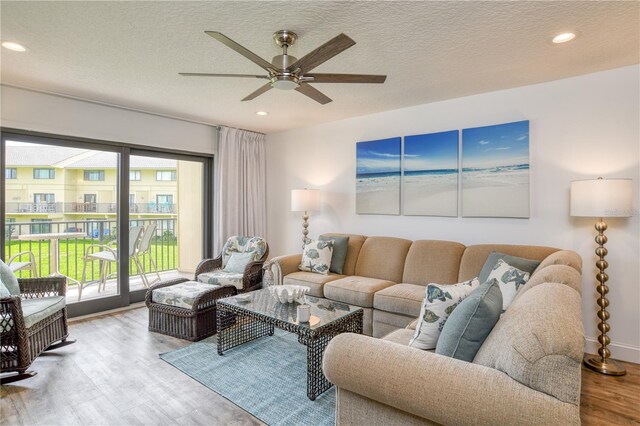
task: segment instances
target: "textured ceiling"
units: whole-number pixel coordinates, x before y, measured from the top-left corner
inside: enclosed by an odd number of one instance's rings
[[[569,77],[639,63],[640,2],[587,2],[567,1],[545,2],[330,2],[326,1],[246,2],[1,2],[0,38],[22,42],[31,50],[21,54],[2,49],[1,67],[2,82],[208,122],[266,132],[272,132],[452,98]],[[384,85],[320,84],[315,85],[334,101],[323,106],[298,93],[272,90],[250,102],[239,101],[263,84],[264,80],[224,78],[190,78],[178,76],[178,72],[202,72],[260,74],[262,69],[202,32],[206,30],[220,31],[267,60],[280,52],[271,39],[273,31],[287,29],[297,32],[300,38],[288,53],[300,57],[343,31],[358,44],[316,68],[314,72],[388,74]],[[554,34],[570,29],[579,35],[573,42],[556,46],[549,41]],[[270,112],[267,117],[255,116],[260,109]]]

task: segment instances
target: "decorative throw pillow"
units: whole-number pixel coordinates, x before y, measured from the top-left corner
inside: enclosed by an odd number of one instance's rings
[[[0,259],[0,280],[5,286],[8,290],[11,295],[20,295],[20,289],[17,278],[11,270],[9,266]]]
[[[247,265],[255,260],[255,252],[253,251],[244,253],[236,252],[231,253],[226,265],[223,270],[224,272],[235,273],[244,273],[245,268]]]
[[[0,281],[0,298],[10,297],[11,295],[9,291],[2,281]]]
[[[503,312],[507,309],[515,297],[518,290],[530,279],[530,274],[517,268],[511,266],[500,258],[488,276],[488,281],[495,279],[498,281],[502,293],[503,305]]]
[[[328,275],[330,267],[334,244],[333,241],[319,241],[309,240],[304,247],[301,264],[299,265],[298,269],[302,271],[313,272]]]
[[[320,236],[319,239],[321,241],[333,241],[334,244],[332,257],[331,260],[330,271],[339,274],[343,274],[344,265],[346,258],[348,249],[348,245],[349,237],[335,236]]]
[[[451,285],[443,284],[428,284],[425,290],[425,297],[422,304],[419,321],[410,344],[411,347],[427,350],[435,348],[439,336],[449,316],[458,305],[476,288],[480,285],[478,278],[474,278],[465,282]]]
[[[478,287],[456,307],[447,320],[438,339],[435,353],[466,361],[471,362],[500,317],[502,309],[502,294],[497,280],[493,279],[482,284]]]
[[[494,251],[489,255],[479,275],[480,282],[483,283],[488,279],[489,275],[498,261],[501,259],[512,266],[530,274],[539,266],[540,261],[513,256],[507,254],[499,253]]]

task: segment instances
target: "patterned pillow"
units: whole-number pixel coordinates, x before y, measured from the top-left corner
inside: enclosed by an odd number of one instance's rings
[[[18,281],[16,277],[7,264],[0,260],[0,279],[7,289],[11,295],[20,295],[20,289]]]
[[[301,264],[299,265],[298,269],[302,271],[313,272],[328,275],[330,267],[334,244],[333,241],[319,241],[309,240],[304,247]]]
[[[223,269],[224,272],[239,273],[243,273],[247,265],[255,260],[255,254],[254,250],[249,252],[241,253],[235,252],[231,253],[226,265]]]
[[[511,266],[503,260],[501,258],[495,265],[489,275],[487,281],[494,279],[498,281],[501,292],[502,292],[503,304],[502,310],[505,311],[514,299],[518,291],[530,278],[530,274],[517,268]]]
[[[477,277],[468,281],[452,285],[444,284],[428,284],[425,291],[425,297],[422,304],[418,325],[409,346],[425,350],[435,349],[437,341],[447,319],[456,306],[461,302],[476,288],[480,285]]]

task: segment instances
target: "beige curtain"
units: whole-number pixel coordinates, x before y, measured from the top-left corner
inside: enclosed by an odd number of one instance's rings
[[[219,254],[225,241],[232,235],[259,236],[266,237],[266,169],[265,136],[261,134],[233,128],[221,127],[220,130],[214,175],[214,232],[214,254]]]

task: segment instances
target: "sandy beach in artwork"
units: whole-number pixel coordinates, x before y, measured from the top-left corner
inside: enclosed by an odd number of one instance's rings
[[[358,177],[356,181],[356,214],[377,214],[400,215],[400,178],[399,174],[392,176],[384,176],[384,174],[377,176]]]
[[[462,177],[462,217],[504,217],[529,218],[529,171],[528,164],[519,165],[480,169],[463,170]]]
[[[457,171],[445,173],[438,173],[438,171],[427,171],[406,173],[403,179],[404,191],[404,204],[403,215],[457,216],[457,198],[458,176]]]

